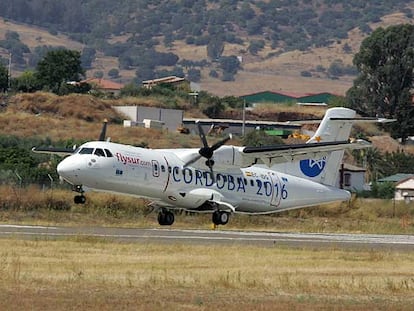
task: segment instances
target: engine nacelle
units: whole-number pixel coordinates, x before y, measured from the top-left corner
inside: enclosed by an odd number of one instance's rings
[[[196,209],[201,206],[207,201],[216,201],[218,202],[222,200],[223,196],[222,194],[212,189],[199,188],[193,189],[189,191],[179,191],[177,194],[168,196],[169,200],[173,201],[175,206],[177,205],[187,209]]]
[[[225,169],[232,168],[235,166],[240,168],[243,164],[238,147],[224,145],[214,152],[212,159],[214,162],[214,169]]]

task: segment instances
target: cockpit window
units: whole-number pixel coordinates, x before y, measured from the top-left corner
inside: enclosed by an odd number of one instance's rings
[[[108,157],[113,157],[112,153],[107,149],[105,149],[106,155]]]
[[[105,154],[103,150],[104,149],[96,148],[94,153],[95,155],[105,157]]]
[[[79,154],[92,154],[94,149],[92,148],[82,148],[79,152]]]

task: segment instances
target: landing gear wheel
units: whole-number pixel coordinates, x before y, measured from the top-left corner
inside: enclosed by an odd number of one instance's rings
[[[228,212],[220,211],[215,211],[212,216],[212,220],[215,225],[224,225],[228,223],[229,219],[230,216]]]
[[[83,195],[76,195],[74,198],[74,203],[77,204],[85,204],[86,200],[86,197]]]
[[[174,222],[175,218],[173,213],[169,211],[160,211],[158,215],[158,223],[161,225],[172,225]]]

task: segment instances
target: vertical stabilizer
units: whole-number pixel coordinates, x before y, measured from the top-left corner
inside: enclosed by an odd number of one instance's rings
[[[289,174],[308,179],[327,185],[336,186],[339,175],[339,171],[344,153],[343,149],[340,151],[334,151],[329,153],[325,156],[320,158],[311,158],[295,162],[275,165],[275,169],[283,171]],[[308,144],[315,143],[324,142],[347,141],[349,138],[356,111],[347,108],[339,107],[335,107],[327,110],[320,124],[315,133],[307,142]]]

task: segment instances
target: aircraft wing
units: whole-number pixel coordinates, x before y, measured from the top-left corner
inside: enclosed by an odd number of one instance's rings
[[[32,152],[36,153],[49,154],[53,154],[61,156],[66,156],[70,155],[74,153],[75,149],[69,148],[64,148],[46,147],[33,147],[32,150]]]
[[[269,166],[280,163],[295,161],[311,158],[317,158],[322,157],[333,151],[338,151],[346,149],[360,149],[370,147],[371,144],[362,140],[358,140],[354,142],[342,141],[326,142],[302,144],[284,145],[253,147],[245,147],[241,149],[241,156],[244,167],[256,164],[265,164]]]

